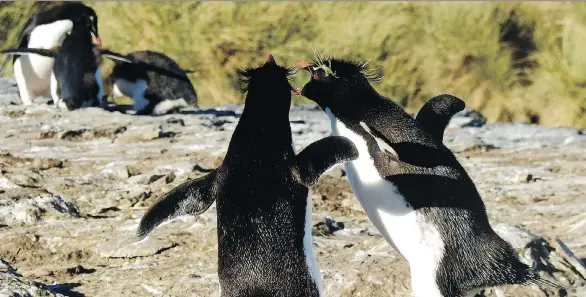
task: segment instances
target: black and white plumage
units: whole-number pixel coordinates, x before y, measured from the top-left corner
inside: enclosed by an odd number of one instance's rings
[[[73,18],[73,26],[60,46],[52,49],[23,48],[2,50],[1,53],[13,54],[19,56],[40,56],[54,58],[54,63],[50,86],[51,96],[56,107],[65,108],[72,110],[84,107],[95,106],[104,106],[103,97],[102,77],[99,67],[101,56],[105,56],[115,60],[133,63],[122,56],[105,49],[100,49],[93,44],[91,31],[92,23],[85,18]]]
[[[72,30],[74,22],[79,22],[82,20],[89,23],[93,41],[98,44],[101,44],[98,33],[98,17],[93,9],[79,2],[71,2],[39,12],[34,15],[26,22],[25,26],[19,35],[18,44],[18,48],[22,49],[27,48],[50,49],[61,46],[68,32]],[[13,57],[13,66],[15,78],[18,86],[21,100],[24,105],[32,104],[36,97],[47,94],[50,89],[51,77],[54,63],[54,59],[50,57],[38,55],[17,55]],[[0,71],[2,72],[9,60],[7,58],[4,62]]]
[[[423,130],[427,131],[436,141],[443,142],[444,131],[453,116],[465,108],[465,103],[461,99],[449,94],[440,94],[442,95],[435,96],[428,100],[422,107],[417,114],[415,118]]]
[[[288,115],[291,101],[291,87],[288,80],[291,70],[276,64],[271,55],[262,67],[238,71],[245,80],[247,92],[244,110],[232,136],[225,158],[221,166],[205,176],[182,184],[165,195],[148,210],[141,220],[137,234],[141,239],[163,222],[184,214],[201,215],[215,200],[217,204],[218,244],[218,269],[221,297],[280,297],[321,296],[321,274],[312,250],[311,229],[311,196],[309,187],[315,183],[321,174],[336,164],[354,159],[358,155],[355,146],[345,137],[328,137],[313,143],[296,155],[294,149]]]
[[[414,119],[399,106],[376,92],[367,78],[376,78],[365,64],[337,59],[325,59],[319,53],[315,62],[304,67],[311,73],[312,78],[299,92],[323,108],[330,118],[333,135],[345,136],[352,140],[358,149],[359,158],[345,164],[347,175],[353,191],[373,223],[385,238],[410,264],[412,289],[416,297],[462,297],[484,288],[508,284],[523,284],[532,283],[551,284],[539,278],[536,272],[522,262],[511,245],[498,236],[490,226],[484,204],[473,182],[451,152],[440,142],[450,113],[461,107],[457,105],[439,112],[424,107],[423,112]],[[433,119],[441,119],[434,127]]]
[[[116,63],[108,80],[113,85],[113,97],[126,96],[133,99],[133,110],[138,114],[163,114],[180,107],[197,106],[197,95],[195,90],[187,76],[188,71],[181,68],[174,60],[162,53],[151,51],[137,51],[128,54],[126,57],[131,60],[143,62],[143,64]],[[150,71],[143,66],[148,64],[171,70],[181,75],[184,78],[181,80]]]
[[[99,67],[101,61],[101,57],[105,56],[118,63],[128,64],[146,71],[158,73],[161,77],[171,77],[171,80],[188,81],[183,73],[163,68],[120,55],[107,49],[97,47],[91,40],[91,25],[84,18],[75,21],[71,31],[64,40],[61,47],[50,49],[40,49],[32,48],[10,49],[0,51],[7,54],[50,57],[55,59],[50,89],[55,106],[72,110],[84,107],[100,106],[109,110],[116,110],[116,108],[109,106],[108,102],[104,99],[102,77]]]

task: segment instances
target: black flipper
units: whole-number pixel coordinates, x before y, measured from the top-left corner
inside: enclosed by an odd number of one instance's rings
[[[139,65],[144,68],[144,70],[156,72],[156,73],[177,79],[186,82],[191,83],[186,75],[182,73],[180,73],[167,69],[137,60],[133,58],[129,58],[120,54],[111,51],[106,49],[100,49],[100,53],[108,58],[126,63],[131,63],[137,65]],[[191,72],[186,71],[187,74]]]
[[[202,177],[188,181],[178,186],[164,195],[145,213],[140,222],[137,232],[138,239],[142,239],[163,222],[167,221],[179,216],[189,214],[194,215],[198,215],[206,211],[216,199],[217,188],[216,183],[216,179],[217,169]]]
[[[453,115],[461,111],[465,108],[465,102],[454,96],[447,94],[442,94],[429,99],[419,111],[416,116],[416,120],[424,130],[431,134],[433,138],[440,142],[443,142],[444,131]]]
[[[382,135],[379,131],[363,122],[360,122],[361,127],[374,139],[378,147],[377,152],[371,152],[372,157],[381,176],[388,177],[395,175],[417,174],[422,175],[435,175],[453,179],[457,179],[461,178],[460,172],[456,169],[442,165],[428,167],[418,166],[401,161],[395,150],[392,148],[392,144],[385,138]]]
[[[18,48],[14,49],[9,49],[1,50],[0,53],[18,55],[28,55],[35,54],[48,57],[54,58],[57,54],[58,53],[54,50],[45,49],[37,48]]]
[[[113,60],[128,63],[134,63],[133,61],[122,55],[111,51],[107,49],[99,49],[100,54]]]
[[[347,138],[342,136],[329,136],[313,143],[308,146],[297,155],[297,163],[299,171],[301,183],[309,187],[316,183],[321,175],[330,168],[337,164],[354,160],[359,157],[358,151],[354,143]]]
[[[142,62],[137,62],[137,64],[139,64],[143,66],[146,70],[155,72],[159,74],[174,78],[185,82],[191,83],[186,75],[181,73],[178,73],[174,71],[163,68],[150,64]]]

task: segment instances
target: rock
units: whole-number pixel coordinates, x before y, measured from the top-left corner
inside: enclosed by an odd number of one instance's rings
[[[68,273],[70,275],[89,274],[90,274],[96,271],[96,269],[88,269],[80,265],[77,265],[79,266],[68,268],[66,269],[66,273]]]
[[[132,126],[123,133],[118,136],[115,141],[117,143],[126,143],[135,142],[148,141],[156,139],[160,137],[162,131],[160,127],[146,126]]]
[[[15,172],[9,172],[4,175],[7,177],[15,184],[22,187],[37,187],[38,182],[43,178],[38,174],[28,171],[17,171]]]
[[[14,200],[0,200],[0,224],[13,225],[22,223],[29,224],[37,223],[43,219],[54,217],[55,218],[80,217],[79,210],[73,202],[66,200],[59,196],[54,196],[51,194],[45,194],[31,198],[26,198]]]
[[[127,182],[133,184],[147,185],[152,183],[164,177],[164,175],[160,175],[156,174],[153,175],[149,174],[141,174],[139,175],[133,176],[129,178]]]
[[[342,164],[338,164],[327,171],[322,175],[325,175],[330,176],[336,178],[340,178],[346,175],[346,173],[343,165]]]
[[[504,239],[513,245],[514,248],[520,251],[521,258],[524,262],[538,271],[541,277],[552,282],[563,286],[571,292],[575,290],[578,295],[568,295],[571,296],[585,296],[586,290],[586,267],[583,261],[575,256],[569,249],[560,239],[548,240],[540,236],[531,233],[520,227],[503,224],[499,224],[494,227],[495,232]],[[566,290],[564,289],[552,291],[552,288],[542,288],[548,294],[545,296],[568,296]]]
[[[105,175],[106,176],[115,178],[120,179],[128,179],[130,175],[129,174],[127,167],[124,165],[109,164],[102,169],[101,173]]]
[[[65,297],[65,295],[60,294],[51,289],[55,286],[48,286],[41,283],[29,280],[25,278],[20,274],[17,271],[11,264],[0,258],[0,297]],[[74,296],[73,294],[68,296]]]
[[[0,175],[0,189],[11,189],[20,188],[20,186],[19,186],[6,177],[1,174]]]
[[[171,183],[175,180],[176,176],[174,172],[171,172],[165,176],[165,181],[167,184]]]
[[[533,174],[529,173],[519,173],[515,175],[514,182],[519,183],[530,183],[530,182],[538,180],[538,178],[534,177]]]
[[[325,217],[322,222],[320,222],[313,226],[312,231],[312,235],[316,236],[320,236],[333,235],[335,231],[343,230],[345,227],[344,223],[340,222],[336,222],[336,221],[328,217]]]
[[[45,170],[53,168],[62,168],[63,164],[64,163],[60,160],[52,158],[35,158],[33,162],[33,168],[36,169],[41,170]]]
[[[131,258],[152,256],[161,252],[167,250],[176,246],[176,244],[169,241],[159,239],[149,236],[141,241],[137,241],[133,238],[116,238],[100,244],[96,248],[99,255],[104,258]]]
[[[529,232],[521,227],[500,223],[502,224],[495,225],[493,228],[498,235],[506,241],[510,243],[515,249],[521,249],[526,247],[530,242],[539,238],[540,237]]]
[[[474,110],[468,109],[464,109],[464,110],[454,115],[449,123],[448,127],[455,127],[459,128],[468,127],[480,127],[484,126],[487,120],[480,112]]]

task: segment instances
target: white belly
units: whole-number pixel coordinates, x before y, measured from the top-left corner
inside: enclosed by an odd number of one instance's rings
[[[435,275],[443,250],[443,242],[437,229],[433,224],[427,223],[424,217],[412,208],[398,191],[395,185],[380,176],[369,154],[366,142],[363,138],[348,128],[341,122],[337,120],[330,110],[326,108],[326,112],[330,118],[333,135],[347,136],[356,146],[359,153],[358,159],[345,164],[348,179],[352,189],[373,224],[390,244],[408,261],[411,271],[412,289],[416,297],[442,297],[435,281]]]
[[[148,86],[147,82],[144,80],[138,80],[134,82],[123,79],[116,79],[113,86],[113,93],[114,97],[119,97],[124,96],[133,98],[133,108],[135,111],[139,111],[145,108],[149,103],[144,96]]]
[[[322,296],[322,289],[323,291],[321,276],[321,272],[315,254],[313,250],[312,231],[312,210],[311,189],[308,194],[307,200],[305,222],[305,226],[304,230],[305,232],[303,240],[303,245],[307,263],[310,274],[317,287],[320,296]]]
[[[323,287],[322,285],[321,272],[315,254],[313,250],[312,231],[312,194],[311,190],[309,190],[307,199],[304,230],[303,247],[309,271],[311,276],[317,287],[320,297],[322,296]],[[296,153],[296,149],[294,144],[292,141],[291,145],[294,153]]]
[[[36,91],[41,91],[49,88],[49,82],[54,62],[54,58],[45,57],[38,55],[23,55],[18,58],[20,70],[27,81],[27,85],[31,87]],[[27,46],[30,48],[41,48],[48,49],[60,46],[65,38],[68,31],[72,29],[73,23],[69,20],[61,20],[52,23],[38,26],[31,32]]]

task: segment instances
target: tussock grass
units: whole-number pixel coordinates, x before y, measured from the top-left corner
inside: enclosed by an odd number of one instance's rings
[[[477,2],[471,3],[363,2],[88,2],[98,13],[100,34],[106,47],[122,53],[146,49],[163,52],[175,59],[185,68],[196,70],[191,76],[202,106],[243,101],[243,96],[237,90],[238,83],[235,68],[261,64],[270,51],[280,63],[291,65],[301,59],[312,58],[312,45],[327,54],[371,62],[384,76],[384,80],[374,86],[381,92],[414,113],[430,96],[448,92],[460,97],[472,108],[478,109],[492,121],[529,121],[547,125],[586,127],[586,57],[582,50],[586,43],[586,4],[573,2]],[[1,2],[0,7],[1,24],[0,39],[7,45],[12,45],[22,24],[42,4],[27,2]],[[292,83],[300,87],[309,77],[301,70]],[[112,67],[112,62],[104,62],[105,73]],[[297,101],[308,102],[298,96]]]

